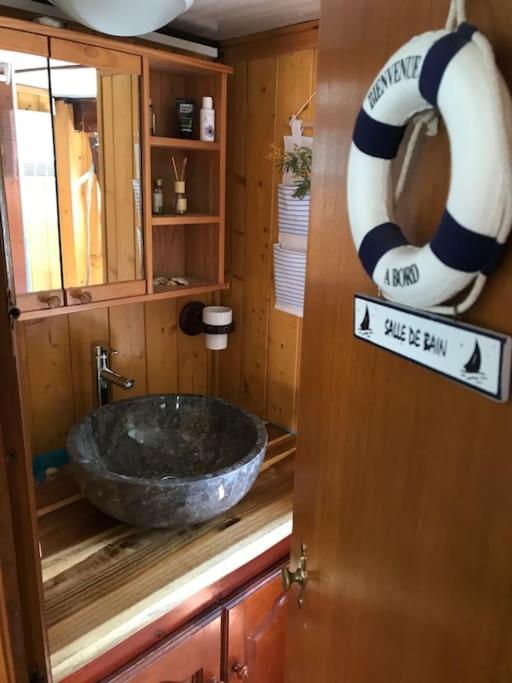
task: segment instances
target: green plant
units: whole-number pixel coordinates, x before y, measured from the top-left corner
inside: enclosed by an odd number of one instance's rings
[[[302,147],[294,147],[293,151],[284,152],[274,147],[270,155],[270,158],[277,160],[279,166],[283,172],[291,174],[297,179],[294,184],[296,187],[293,197],[303,199],[310,191],[311,183],[312,149],[303,145]]]

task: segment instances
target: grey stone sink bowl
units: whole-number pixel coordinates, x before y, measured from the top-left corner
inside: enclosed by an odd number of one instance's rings
[[[108,405],[86,416],[69,434],[67,444],[73,470],[90,502],[105,513],[121,521],[140,527],[162,528],[194,524],[211,519],[231,508],[245,496],[257,477],[267,447],[267,433],[263,422],[254,416],[222,400],[196,395],[180,395],[170,394],[132,399]]]

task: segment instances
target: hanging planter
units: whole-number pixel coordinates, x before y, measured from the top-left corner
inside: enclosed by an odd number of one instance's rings
[[[279,226],[280,232],[288,233],[306,236],[308,231],[310,199],[312,153],[311,147],[295,145],[291,150],[285,151],[274,149],[271,157],[276,160],[284,175],[284,181],[278,188],[278,204]]]
[[[283,181],[278,187],[278,209],[279,243],[274,245],[273,250],[275,293],[275,309],[300,317],[303,316],[306,265],[307,257],[306,252],[309,221],[312,148],[303,144],[295,144],[293,138],[285,138],[285,151],[274,148],[269,157],[276,161],[283,174]]]

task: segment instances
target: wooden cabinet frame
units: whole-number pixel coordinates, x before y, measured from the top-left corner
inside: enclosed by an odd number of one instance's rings
[[[11,503],[8,488],[6,466],[6,453],[0,428],[0,487],[4,493],[0,498],[0,680],[6,683],[14,683],[28,677],[21,611],[21,606],[16,565],[11,511],[10,507]]]
[[[218,608],[195,619],[163,642],[133,661],[111,676],[103,680],[102,683],[123,683],[133,681],[151,683],[165,671],[165,680],[173,681],[190,680],[196,683],[218,683],[221,679],[221,610]]]
[[[110,306],[203,294],[227,289],[224,278],[225,195],[227,100],[227,80],[233,69],[226,65],[153,48],[134,42],[129,43],[66,29],[53,28],[9,17],[0,17],[0,47],[33,53],[119,72],[133,73],[141,76],[141,136],[144,252],[145,279],[79,288],[75,287],[56,291],[19,295],[17,303],[23,321]],[[185,78],[197,76],[211,80],[216,84],[213,90],[219,136],[214,144],[150,136],[149,100],[150,96],[150,72],[153,68],[182,74]],[[216,155],[215,173],[218,178],[212,191],[216,194],[216,212],[203,215],[186,215],[180,225],[175,217],[153,219],[151,209],[152,174],[151,161],[152,149],[184,150],[189,148]],[[153,230],[155,225],[160,232],[181,230],[185,235],[187,226],[194,228],[204,226],[203,246],[195,236],[191,241],[191,251],[199,248],[204,252],[191,270],[204,270],[205,277],[191,277],[189,286],[154,291],[153,282],[154,269]],[[172,238],[157,245],[158,253],[164,248],[172,252],[175,243]]]

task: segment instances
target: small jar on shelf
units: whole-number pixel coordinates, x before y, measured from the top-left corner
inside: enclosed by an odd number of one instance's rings
[[[164,211],[163,179],[159,178],[154,181],[152,196],[152,212],[154,216],[163,215]]]
[[[175,181],[174,186],[175,195],[174,202],[174,213],[178,215],[185,215],[187,212],[187,199],[185,191],[185,181],[179,180],[180,181]]]

